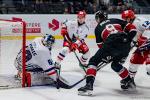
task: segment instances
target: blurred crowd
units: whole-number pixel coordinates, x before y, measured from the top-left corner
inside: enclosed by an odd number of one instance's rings
[[[11,13],[16,14],[74,14],[78,12],[80,10],[85,10],[88,14],[92,14],[99,10],[104,10],[108,12],[108,13],[112,13],[114,14],[122,12],[122,11],[127,9],[131,9],[138,13],[141,13],[138,8],[137,5],[136,1],[139,1],[137,0],[0,0],[0,13],[3,14]]]

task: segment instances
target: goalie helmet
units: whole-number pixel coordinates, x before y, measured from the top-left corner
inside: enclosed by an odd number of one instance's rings
[[[53,36],[49,34],[49,36],[47,33],[47,35],[43,37],[43,42],[44,46],[49,47],[47,48],[51,48],[55,42],[55,40],[54,36]]]
[[[135,13],[131,10],[126,10],[122,12],[122,19],[127,20],[129,18],[131,20],[133,20],[135,17]]]
[[[95,19],[97,22],[101,22],[107,19],[108,19],[108,14],[105,12],[100,10],[96,12],[95,15]]]

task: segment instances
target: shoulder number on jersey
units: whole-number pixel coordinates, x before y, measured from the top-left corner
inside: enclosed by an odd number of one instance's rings
[[[115,25],[109,24],[107,25],[106,26],[106,30],[109,31],[110,34],[113,34],[118,32],[114,26]]]
[[[150,29],[150,21],[146,21],[141,25],[146,29]]]
[[[48,59],[48,61],[49,65],[53,65],[53,60],[52,59]]]

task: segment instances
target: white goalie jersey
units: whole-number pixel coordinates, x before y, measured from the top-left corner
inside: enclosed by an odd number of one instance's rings
[[[26,46],[26,69],[27,71],[31,71],[33,70],[34,72],[34,69],[39,69],[43,68],[41,69],[46,70],[50,68],[54,67],[54,65],[53,61],[51,57],[51,50],[50,50],[42,44],[41,39],[43,38],[37,38],[33,40],[31,44],[30,42],[30,44]],[[16,58],[15,65],[17,68],[17,69],[21,71],[22,70],[21,61],[22,55],[22,51],[21,49]]]

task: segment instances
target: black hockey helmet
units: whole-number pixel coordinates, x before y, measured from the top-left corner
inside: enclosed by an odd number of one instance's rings
[[[43,42],[44,46],[48,47],[49,48],[53,47],[52,46],[55,42],[55,37],[50,34],[46,34],[43,38]]]
[[[108,14],[104,11],[99,10],[99,12],[98,10],[95,14],[95,20],[98,21],[99,20],[101,22],[104,20],[108,19]]]

